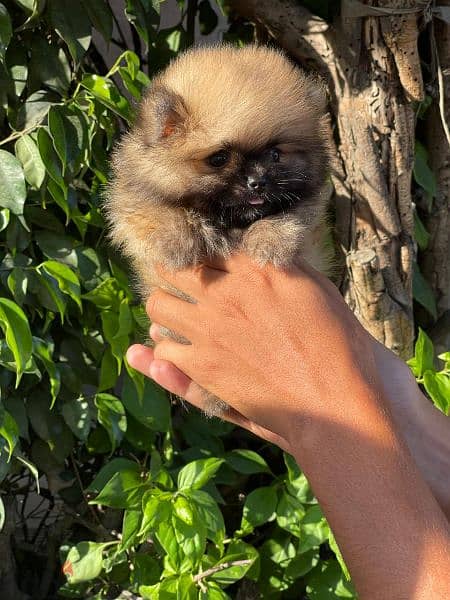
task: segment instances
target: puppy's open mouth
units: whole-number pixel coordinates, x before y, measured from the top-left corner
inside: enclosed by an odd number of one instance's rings
[[[257,195],[253,195],[248,198],[248,203],[252,205],[260,205],[264,204],[265,200],[264,197]]]

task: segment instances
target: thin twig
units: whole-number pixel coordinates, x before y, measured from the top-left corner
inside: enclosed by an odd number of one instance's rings
[[[0,141],[0,146],[6,145],[8,143],[23,136],[36,129],[43,127],[44,126],[37,124],[35,124],[25,129],[20,131],[16,131],[6,138]]]
[[[244,560],[239,560],[222,563],[195,575],[193,579],[195,583],[198,583],[199,585],[202,580],[207,577],[223,570],[236,566],[245,566],[252,563],[252,559],[242,559]]]
[[[81,478],[73,453],[69,456],[71,457],[71,461],[77,481],[89,511],[98,525],[103,531],[107,532],[107,530],[101,522],[101,521],[93,507],[87,500],[84,490],[83,484]]]

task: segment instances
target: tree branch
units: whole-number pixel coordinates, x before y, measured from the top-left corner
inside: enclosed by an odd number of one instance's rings
[[[252,559],[242,559],[244,560],[239,560],[222,563],[195,575],[193,579],[195,583],[199,583],[205,578],[223,570],[236,566],[244,566],[248,565],[252,563]]]

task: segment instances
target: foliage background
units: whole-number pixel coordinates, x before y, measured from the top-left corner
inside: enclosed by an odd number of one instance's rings
[[[0,6],[0,325],[4,335],[0,342],[0,527],[0,589],[6,598],[184,598],[307,598],[312,600],[356,597],[333,537],[306,480],[290,456],[228,424],[206,419],[192,408],[186,408],[129,368],[123,356],[130,342],[144,339],[148,321],[133,295],[125,265],[110,250],[104,236],[100,193],[108,178],[108,154],[120,134],[132,120],[136,103],[155,72],[195,40],[197,34],[208,35],[225,21],[217,5],[207,1],[179,3],[181,14],[175,26],[161,28],[159,0],[123,0],[121,10],[131,27],[128,35],[105,0],[3,0]],[[445,367],[436,372],[431,341],[421,333],[412,369],[443,412],[449,411],[449,355]],[[233,19],[223,37],[239,45],[254,39],[254,27],[243,19]],[[116,62],[108,69],[102,49],[111,45],[122,50]],[[427,178],[426,152],[419,147]]]

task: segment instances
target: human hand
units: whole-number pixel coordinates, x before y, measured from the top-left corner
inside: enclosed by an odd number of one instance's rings
[[[165,272],[161,275],[170,285],[197,299],[197,304],[189,304],[162,290],[155,291],[146,307],[153,322],[150,333],[157,345],[154,350],[140,346],[131,347],[127,356],[132,366],[151,376],[163,386],[201,408],[202,398],[200,386],[226,401],[233,408],[224,417],[279,445],[289,452],[292,440],[298,441],[298,426],[317,415],[328,414],[332,397],[335,419],[337,407],[344,411],[347,400],[360,385],[378,386],[376,365],[373,355],[373,338],[366,333],[348,308],[334,285],[307,265],[289,272],[278,270],[270,266],[260,267],[244,255],[236,255],[218,267],[203,266],[175,273]],[[182,345],[160,335],[159,325],[167,327],[189,339],[192,345]]]

